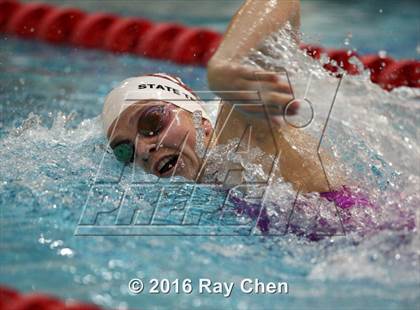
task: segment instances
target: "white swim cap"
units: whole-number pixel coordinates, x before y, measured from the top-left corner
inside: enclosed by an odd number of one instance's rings
[[[190,112],[201,111],[202,117],[210,121],[211,120],[202,106],[203,102],[179,79],[162,73],[159,73],[129,78],[123,81],[107,95],[104,104],[102,115],[103,128],[106,135],[111,125],[118,116],[129,106],[141,100],[160,100],[168,102],[185,110]]]

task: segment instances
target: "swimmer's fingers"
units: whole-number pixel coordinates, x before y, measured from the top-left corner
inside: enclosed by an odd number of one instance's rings
[[[285,76],[280,75],[280,73],[271,72],[267,72],[261,71],[263,72],[254,72],[253,76],[248,73],[248,77],[247,75],[244,81],[243,79],[241,85],[246,89],[255,89],[261,91],[275,91],[288,94],[293,94],[292,86],[290,84],[288,80]]]
[[[254,118],[266,118],[272,116],[281,116],[282,112],[275,108],[270,108],[266,106],[264,106],[260,104],[256,105],[251,104],[247,104],[245,105],[241,105],[237,106],[237,109],[246,115],[250,116]]]
[[[255,68],[247,66],[241,66],[241,67],[237,69],[240,76],[245,79],[253,81],[270,82],[277,82],[281,80],[284,75],[285,77],[285,71],[281,72],[275,72],[265,71],[259,70]]]
[[[236,88],[237,90],[229,92],[222,94],[223,99],[228,100],[243,101],[243,103],[252,103],[256,101],[267,103],[267,105],[274,106],[269,108],[273,114],[276,111],[282,111],[282,108],[277,105],[283,106],[293,99],[291,90],[288,83],[276,82],[270,82],[250,81],[242,79],[237,82]]]
[[[229,102],[233,104],[239,109],[247,113],[254,114],[257,116],[261,116],[266,112],[272,115],[283,115],[287,105],[287,114],[292,115],[296,114],[299,107],[297,102],[290,103],[293,101],[293,95],[285,94],[277,92],[270,91],[259,93],[255,91],[237,91],[230,97],[225,96],[224,101]]]
[[[265,115],[272,116],[281,116],[284,114],[284,110],[282,106],[270,104],[270,105],[265,104],[260,101],[257,102],[253,101],[236,101],[232,103],[235,107],[235,108],[248,115],[255,116],[253,117],[263,118],[267,116]],[[289,107],[287,110],[287,114],[291,115],[296,113],[297,108],[293,107],[293,108]]]
[[[264,92],[269,91],[278,92],[288,94],[292,94],[292,90],[289,85],[288,83],[280,81],[256,81],[242,80],[239,85],[242,89],[255,90],[260,92]]]
[[[294,98],[290,95],[276,92],[267,92],[262,94],[262,100],[266,106],[271,108],[272,109],[277,109],[281,111],[281,115],[286,110],[287,114],[292,115],[296,114],[299,107],[299,105],[297,101],[292,102]],[[287,106],[287,111],[286,109]]]
[[[275,125],[279,125],[279,126],[283,125],[283,118],[280,116],[273,116],[272,115],[271,120]]]

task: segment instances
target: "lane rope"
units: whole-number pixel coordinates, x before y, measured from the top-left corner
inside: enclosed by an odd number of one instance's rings
[[[48,295],[40,293],[34,293],[22,294],[15,290],[5,286],[0,286],[0,310],[35,310],[33,309],[41,310],[101,310],[102,308],[93,304],[83,303],[76,301],[63,301],[55,297]]]
[[[209,29],[197,27],[190,27],[177,23],[158,23],[140,18],[122,17],[107,13],[88,13],[76,8],[60,7],[42,3],[21,3],[16,0],[0,0],[0,32],[11,34],[24,38],[37,39],[53,44],[67,44],[79,47],[102,49],[117,53],[129,53],[151,58],[170,61],[180,64],[205,66],[217,48],[222,38],[221,34]],[[323,66],[333,73],[337,73],[339,67],[343,69],[349,74],[359,74],[359,69],[352,61],[352,57],[357,57],[362,63],[365,69],[369,69],[371,73],[371,80],[387,90],[402,86],[420,88],[420,62],[415,60],[398,60],[377,55],[368,55],[360,56],[352,50],[332,49],[326,49],[316,45],[302,45],[301,47],[310,56],[316,59],[320,59],[322,54],[326,54],[329,58],[329,62]]]

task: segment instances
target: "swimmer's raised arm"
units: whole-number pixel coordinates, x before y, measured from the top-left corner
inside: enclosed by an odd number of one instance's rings
[[[299,30],[300,22],[300,0],[246,0],[245,2],[233,17],[221,43],[211,62],[223,61],[236,62],[240,61],[252,48],[256,48],[267,36],[277,31],[289,21],[294,30]]]
[[[294,32],[298,33],[300,20],[300,4],[298,0],[247,0],[233,18],[219,48],[208,64],[208,80],[210,89],[222,98],[222,107],[219,111],[216,132],[220,132],[218,143],[226,143],[231,139],[241,137],[248,128],[253,128],[258,134],[252,137],[251,145],[257,146],[267,154],[275,154],[279,151],[281,155],[279,159],[279,172],[285,181],[290,182],[296,190],[307,192],[327,192],[343,184],[343,179],[339,172],[327,179],[323,168],[319,160],[316,141],[304,132],[286,124],[281,124],[281,118],[272,117],[274,127],[267,126],[263,107],[268,108],[269,116],[283,115],[285,106],[293,99],[289,84],[285,81],[281,81],[275,73],[258,69],[245,65],[242,61],[252,49],[258,49],[263,41],[271,34],[277,31],[289,21]],[[332,167],[335,163],[328,154],[321,150],[321,154],[326,167]],[[296,101],[287,108],[287,113],[296,114],[298,107]],[[252,105],[239,103],[260,103],[255,97],[256,90],[265,105]],[[228,126],[228,130],[223,131],[223,126],[230,120],[234,120],[234,125]],[[275,137],[275,144],[272,143],[271,136]]]
[[[277,31],[289,21],[294,31],[298,31],[300,20],[300,0],[246,0],[233,18],[218,49],[209,62],[207,67],[208,71],[208,80],[210,89],[222,98],[228,100],[232,99],[231,94],[225,91],[260,91],[263,100],[273,113],[282,113],[282,109],[292,98],[291,91],[287,82],[278,80],[277,76],[268,72],[255,74],[255,69],[241,64],[242,59],[254,48],[258,48],[261,43],[271,34]],[[251,93],[234,93],[235,99],[249,101],[256,96]],[[288,113],[294,114],[299,106],[291,105],[288,109]],[[258,114],[257,112],[247,107],[243,107],[248,112]]]

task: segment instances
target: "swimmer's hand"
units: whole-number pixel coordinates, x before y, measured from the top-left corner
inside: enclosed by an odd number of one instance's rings
[[[299,107],[297,101],[288,105],[293,99],[292,92],[288,82],[281,80],[278,74],[271,72],[253,68],[249,66],[232,62],[233,63],[211,59],[208,65],[208,81],[210,89],[226,102],[231,102],[234,104],[240,104],[240,110],[251,116],[262,117],[265,115],[263,105],[265,105],[269,114],[274,117],[282,115],[286,112],[287,114],[292,115],[296,114]]]

